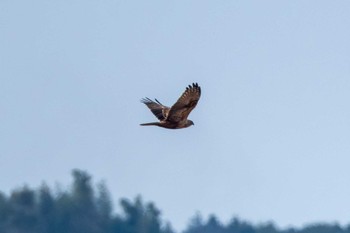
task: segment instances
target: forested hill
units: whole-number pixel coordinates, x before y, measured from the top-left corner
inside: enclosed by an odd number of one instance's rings
[[[112,208],[113,204],[110,198],[108,190],[104,183],[99,183],[96,188],[92,184],[90,175],[83,171],[77,170],[72,171],[73,181],[71,189],[58,191],[53,192],[47,185],[43,185],[37,191],[26,187],[13,191],[10,195],[0,194],[0,233],[174,233],[174,231],[169,223],[165,222],[161,217],[161,213],[157,207],[152,203],[144,203],[139,196],[132,201],[125,199],[121,199],[119,204],[122,208],[122,213],[113,213]],[[255,225],[237,218],[232,219],[228,224],[222,224],[214,215],[205,221],[198,214],[191,221],[183,233],[350,233],[350,227],[344,227],[334,224],[313,224],[300,229],[293,229],[293,228],[281,230],[276,228],[273,224],[269,223],[261,225]]]

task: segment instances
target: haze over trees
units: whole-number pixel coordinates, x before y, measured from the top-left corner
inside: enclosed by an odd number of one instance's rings
[[[145,203],[139,195],[133,200],[125,199],[121,199],[119,203],[123,213],[115,213],[113,210],[113,204],[108,189],[104,183],[99,183],[96,187],[92,185],[92,180],[89,174],[80,170],[75,170],[72,172],[73,182],[69,190],[62,190],[53,192],[51,188],[44,184],[39,189],[34,190],[26,186],[13,191],[8,196],[0,192],[0,233],[175,233],[170,224],[162,219],[160,210],[151,202]],[[313,224],[300,229],[296,229],[292,228],[283,230],[277,229],[273,223],[268,223],[260,225],[255,225],[237,218],[233,218],[229,223],[223,224],[213,215],[206,220],[203,219],[200,214],[196,214],[191,220],[189,224],[183,233],[350,233],[350,226],[344,227],[334,224]]]

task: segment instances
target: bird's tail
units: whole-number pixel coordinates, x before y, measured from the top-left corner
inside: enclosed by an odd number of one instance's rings
[[[145,123],[139,125],[141,126],[159,126],[159,122],[153,122],[149,123]]]

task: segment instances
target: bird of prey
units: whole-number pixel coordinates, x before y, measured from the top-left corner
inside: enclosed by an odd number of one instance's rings
[[[173,106],[169,108],[160,103],[156,98],[155,101],[148,98],[141,99],[141,102],[145,104],[151,111],[159,120],[159,122],[155,122],[140,124],[142,126],[157,126],[170,129],[175,129],[186,128],[192,125],[194,125],[193,121],[187,119],[190,113],[196,106],[200,98],[201,92],[201,87],[196,83],[192,83],[194,84],[188,86],[184,92]]]

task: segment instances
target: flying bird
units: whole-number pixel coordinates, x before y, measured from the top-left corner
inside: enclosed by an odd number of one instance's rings
[[[186,128],[194,124],[192,120],[187,119],[190,113],[196,106],[200,98],[201,92],[201,87],[196,83],[192,83],[194,84],[188,86],[184,92],[173,106],[170,108],[162,104],[156,99],[154,101],[148,98],[141,99],[141,102],[145,104],[151,111],[159,120],[159,122],[155,122],[140,124],[142,126],[157,126],[170,129],[175,129]]]

